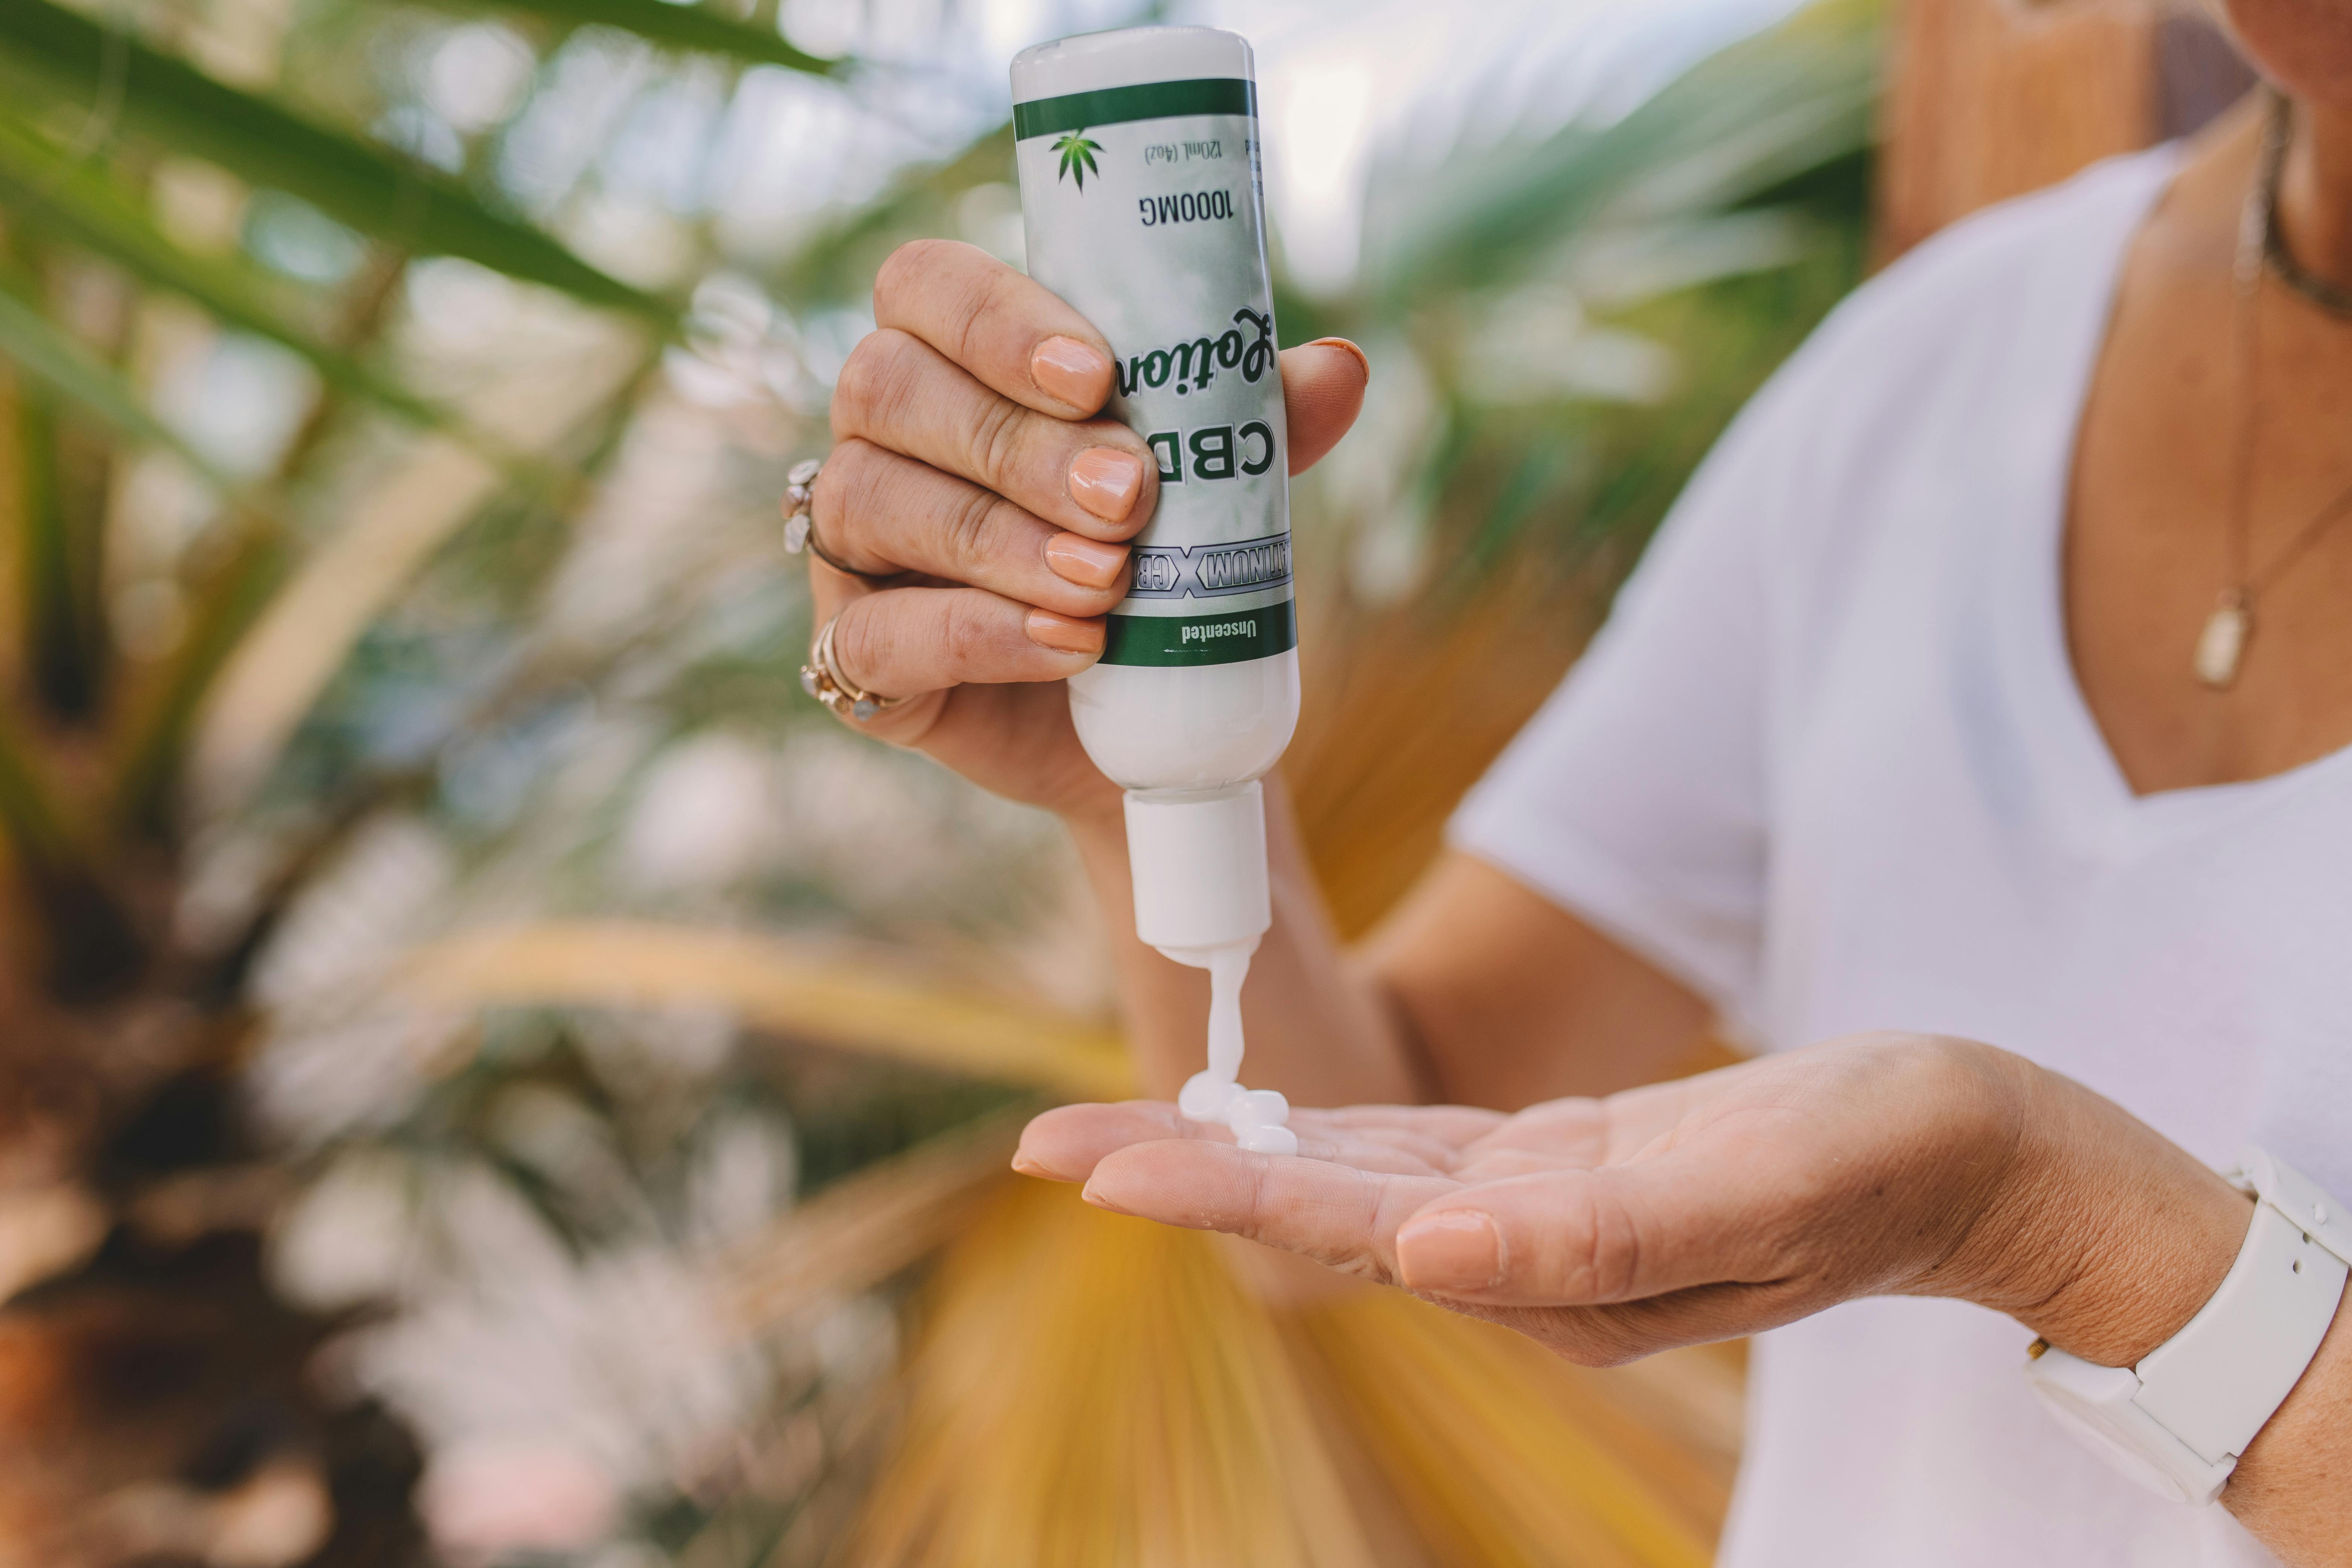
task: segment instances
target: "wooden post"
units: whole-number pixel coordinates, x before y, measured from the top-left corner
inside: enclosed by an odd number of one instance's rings
[[[1883,262],[1978,207],[2060,181],[2094,161],[2192,132],[2239,97],[2254,80],[2225,37],[2201,12],[2150,0],[1901,0],[1895,21],[1883,129],[1875,252]]]

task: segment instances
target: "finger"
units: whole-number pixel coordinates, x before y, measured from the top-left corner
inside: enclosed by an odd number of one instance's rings
[[[1109,1104],[1080,1104],[1058,1107],[1035,1116],[1025,1126],[1013,1161],[1014,1170],[1044,1179],[1075,1182],[1087,1180],[1103,1156],[1137,1142],[1187,1137],[1198,1124],[1189,1122],[1165,1101],[1136,1100]]]
[[[911,571],[976,586],[1071,617],[1085,618],[1105,615],[1121,597],[1129,552],[1126,546],[1058,530],[986,489],[856,437],[836,445],[819,474],[813,500],[816,536],[831,554],[853,570],[878,574]]]
[[[1713,1163],[1668,1155],[1628,1165],[1549,1172],[1478,1182],[1411,1216],[1397,1238],[1402,1279],[1414,1290],[1484,1302],[1530,1305],[1596,1305],[1623,1302],[1711,1284],[1769,1281],[1782,1271],[1769,1230],[1739,1186],[1738,1174]]]
[[[888,590],[883,585],[834,568],[813,552],[808,554],[809,581],[814,626],[820,626],[841,613],[851,603]],[[903,583],[900,587],[914,585]]]
[[[1454,1190],[1455,1184],[1443,1177],[1386,1174],[1317,1159],[1267,1156],[1199,1139],[1164,1139],[1119,1148],[1098,1159],[1084,1190],[1087,1200],[1101,1207],[1187,1227],[1237,1235],[1304,1256],[1360,1278],[1391,1283],[1396,1277],[1393,1241],[1399,1225],[1420,1207]]]
[[[1102,1159],[1120,1148],[1158,1140],[1187,1138],[1231,1145],[1234,1135],[1223,1125],[1190,1121],[1166,1102],[1139,1100],[1122,1103],[1066,1106],[1041,1114],[1028,1124],[1013,1162],[1014,1169],[1044,1180],[1085,1181]],[[1328,1126],[1321,1112],[1296,1111],[1289,1125],[1299,1140],[1299,1156],[1377,1173],[1426,1176],[1443,1174],[1450,1152],[1441,1148],[1417,1149],[1401,1138],[1360,1135]]]
[[[877,325],[900,329],[926,342],[995,391],[1039,412],[1063,418],[1083,418],[1100,410],[1112,390],[1114,366],[1108,342],[1081,314],[1053,292],[976,247],[930,238],[903,245],[887,259],[876,278],[875,304]]]
[[[881,698],[909,696],[964,684],[1059,680],[1093,664],[1102,649],[1103,622],[1067,617],[972,587],[904,587],[864,594],[845,602],[835,620],[832,652],[834,671],[849,682]]]
[[[1125,539],[1148,521],[1158,493],[1158,465],[1139,436],[1113,419],[1070,421],[1036,413],[991,390],[931,345],[907,331],[885,327],[859,341],[836,380],[831,415],[837,441],[857,436],[994,490],[1054,526],[1099,539]]]
[[[835,717],[842,723],[867,736],[896,745],[917,745],[934,730],[951,695],[951,689],[938,689],[914,694],[866,688],[882,696],[903,696],[907,700],[863,720],[835,710]],[[886,589],[831,567],[812,553],[808,565],[814,626],[837,619],[852,604],[887,592],[906,592],[907,587]],[[837,646],[833,661],[836,675],[846,675]]]
[[[1284,352],[1280,357],[1289,449],[1288,468],[1293,475],[1305,471],[1326,455],[1353,425],[1361,408],[1370,377],[1369,360],[1360,348],[1347,340],[1329,337]]]

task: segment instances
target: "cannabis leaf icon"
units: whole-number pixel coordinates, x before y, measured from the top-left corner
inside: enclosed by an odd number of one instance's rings
[[[1100,174],[1094,154],[1101,150],[1100,144],[1086,138],[1083,127],[1062,137],[1051,144],[1053,150],[1061,153],[1059,177],[1074,176],[1081,193],[1087,173]]]

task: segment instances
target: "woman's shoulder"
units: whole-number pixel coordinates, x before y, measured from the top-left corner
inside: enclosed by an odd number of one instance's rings
[[[2102,160],[2058,184],[1988,206],[1948,226],[1908,251],[1856,290],[1832,315],[1809,348],[1820,358],[1872,355],[1883,363],[1907,340],[1930,348],[2005,335],[1997,329],[2028,321],[2041,306],[2102,311],[2132,237],[2179,164],[2179,146],[2170,144]]]
[[[1738,447],[1785,448],[1779,544],[1801,561],[1904,519],[1885,492],[1918,471],[1950,469],[1956,453],[1980,477],[1984,454],[2025,450],[2050,430],[2072,427],[2131,237],[2178,164],[2178,149],[2169,145],[2099,163],[2059,185],[1981,210],[1916,247],[1843,300],[1777,374],[1738,425]]]
[[[1933,563],[1978,548],[1984,517],[2034,507],[2059,487],[2056,479],[2130,241],[2179,161],[2171,146],[2099,163],[2060,185],[1982,210],[1915,247],[1843,300],[1738,419],[1691,510],[1735,514],[1717,530],[1750,553],[1783,623],[1822,649],[1832,645],[1862,584],[1881,571],[1937,573]]]

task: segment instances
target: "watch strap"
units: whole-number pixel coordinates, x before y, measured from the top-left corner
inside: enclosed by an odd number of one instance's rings
[[[2247,1237],[2228,1275],[2203,1308],[2171,1339],[2145,1356],[2133,1369],[2142,1384],[2135,1402],[2210,1464],[2241,1453],[2294,1387],[2327,1331],[2345,1289],[2352,1231],[2320,1188],[2262,1151],[2248,1150],[2232,1182],[2258,1197]]]
[[[2256,1197],[2245,1241],[2220,1288],[2176,1335],[2127,1369],[2098,1366],[2037,1342],[2028,1379],[2053,1410],[2128,1474],[2166,1495],[2195,1503],[2216,1500],[2245,1447],[2292,1391],[2330,1327],[2352,1268],[2352,1223],[2323,1189],[2258,1148],[2248,1148],[2228,1180]]]
[[[2258,1146],[2249,1145],[2242,1151],[2237,1166],[2222,1174],[2233,1186],[2274,1207],[2299,1225],[2312,1240],[2347,1265],[2352,1265],[2352,1216],[2315,1183]]]
[[[2131,1367],[2102,1367],[2037,1342],[2027,1369],[2028,1383],[2062,1425],[2132,1480],[2174,1500],[2203,1505],[2216,1500],[2236,1466],[2234,1457],[2217,1464],[2208,1462],[2135,1403],[2141,1384]]]

